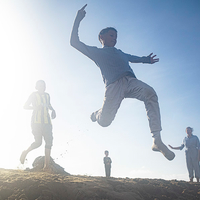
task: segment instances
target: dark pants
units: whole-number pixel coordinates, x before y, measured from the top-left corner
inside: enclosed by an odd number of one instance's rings
[[[111,166],[109,165],[105,165],[105,169],[106,177],[110,177],[111,170]]]

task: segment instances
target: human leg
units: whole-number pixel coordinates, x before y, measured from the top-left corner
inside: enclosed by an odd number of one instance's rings
[[[110,125],[114,119],[117,112],[119,108],[121,103],[124,98],[125,83],[123,79],[124,78],[122,78],[117,81],[111,84],[106,88],[104,100],[102,108],[97,111],[92,113],[91,118],[91,119],[93,122],[97,121],[99,125],[103,126],[101,127],[106,127]]]
[[[127,91],[125,95],[125,98],[135,98],[139,100],[144,102],[148,120],[151,133],[153,132],[157,132],[162,130],[161,125],[160,109],[159,107],[158,98],[156,93],[154,89],[145,83],[135,78],[131,77],[127,77],[128,81],[128,86]]]
[[[106,165],[105,164],[105,169],[106,177],[110,177],[110,166]]]
[[[43,134],[45,142],[45,156],[44,169],[48,169],[50,164],[51,150],[52,145],[53,141],[52,126],[51,124],[46,124],[45,126],[44,124]]]
[[[108,176],[107,167],[105,164],[105,170],[106,178]]]
[[[153,134],[152,132],[153,141],[152,150],[155,151],[161,152],[167,159],[171,161],[172,160],[174,159],[175,155],[172,151],[170,151],[166,145],[162,142],[160,132],[154,132]]]
[[[186,155],[186,163],[189,175],[190,181],[193,182],[194,174],[193,176],[193,171],[192,160],[190,155],[187,151],[185,155]]]
[[[109,167],[108,171],[108,175],[110,178],[111,171],[111,167]]]
[[[190,178],[190,182],[193,182],[193,178],[194,177]]]
[[[49,167],[50,161],[51,149],[45,148],[45,158],[44,165],[44,169],[48,169]]]
[[[160,112],[157,94],[156,93],[154,89],[145,83],[135,78],[129,77],[127,77],[128,81],[128,89],[125,97],[128,98],[135,98],[139,100],[144,102],[149,122],[150,131],[151,131],[153,139],[153,143],[152,150],[155,151],[161,152],[168,160],[173,160],[175,156],[175,154],[167,148],[167,146],[162,142],[160,132],[162,130],[161,125],[161,121]]]
[[[32,124],[32,132],[34,136],[34,140],[36,140],[27,148],[29,149],[24,150],[21,155],[20,158],[21,165],[22,164],[24,164],[27,154],[31,151],[39,147],[40,145],[41,147],[42,141],[41,126],[37,124]]]
[[[39,147],[40,145],[41,147],[42,142],[42,138],[41,136],[41,140],[36,140],[32,143],[30,147],[27,148],[29,149],[24,150],[21,155],[20,158],[20,160],[21,164],[24,164],[27,154],[31,151]]]
[[[191,160],[194,172],[195,172],[195,177],[197,180],[197,182],[199,182],[200,174],[199,164],[198,159],[198,151],[199,150],[195,149],[194,150],[189,152],[191,157]]]

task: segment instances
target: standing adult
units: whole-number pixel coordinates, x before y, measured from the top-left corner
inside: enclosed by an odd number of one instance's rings
[[[190,182],[193,182],[194,174],[195,171],[195,177],[197,180],[197,182],[199,182],[200,174],[199,164],[200,158],[200,143],[198,137],[195,135],[193,135],[193,128],[189,127],[186,128],[187,137],[184,138],[183,143],[181,146],[177,147],[172,147],[170,144],[169,147],[176,150],[182,150],[185,146],[186,150],[185,151],[187,168],[189,173]]]

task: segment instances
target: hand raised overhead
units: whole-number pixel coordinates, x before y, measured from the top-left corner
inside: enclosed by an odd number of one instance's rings
[[[159,58],[153,59],[157,56],[152,54],[154,53],[152,53],[147,57],[150,57],[151,64],[155,64],[154,63],[159,61]],[[153,55],[153,56],[152,57],[152,55]]]
[[[80,10],[84,11],[85,7],[86,9],[87,4],[85,4]]]
[[[76,18],[77,19],[81,21],[85,16],[86,14],[85,7],[86,9],[87,4],[86,4],[79,10],[78,11]]]

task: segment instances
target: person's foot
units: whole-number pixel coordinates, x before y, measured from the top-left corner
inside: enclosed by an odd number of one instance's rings
[[[21,164],[24,164],[27,153],[26,151],[23,151],[20,157],[20,160]]]
[[[51,167],[45,167],[41,170],[44,172],[51,173],[53,173],[53,171]]]
[[[193,182],[193,178],[194,177],[190,178],[190,182]]]
[[[171,161],[172,160],[174,159],[175,155],[173,152],[168,149],[166,145],[162,142],[160,138],[154,138],[154,142],[152,148],[153,151],[158,151],[162,153],[167,159]]]
[[[97,121],[96,118],[96,113],[98,112],[93,112],[90,117],[90,120],[91,118],[92,122],[96,122]]]
[[[199,182],[199,178],[196,178],[197,182]]]
[[[51,173],[52,174],[56,174],[57,172],[56,168],[52,165],[47,165],[49,166],[43,166],[45,167],[41,170],[44,172]]]

